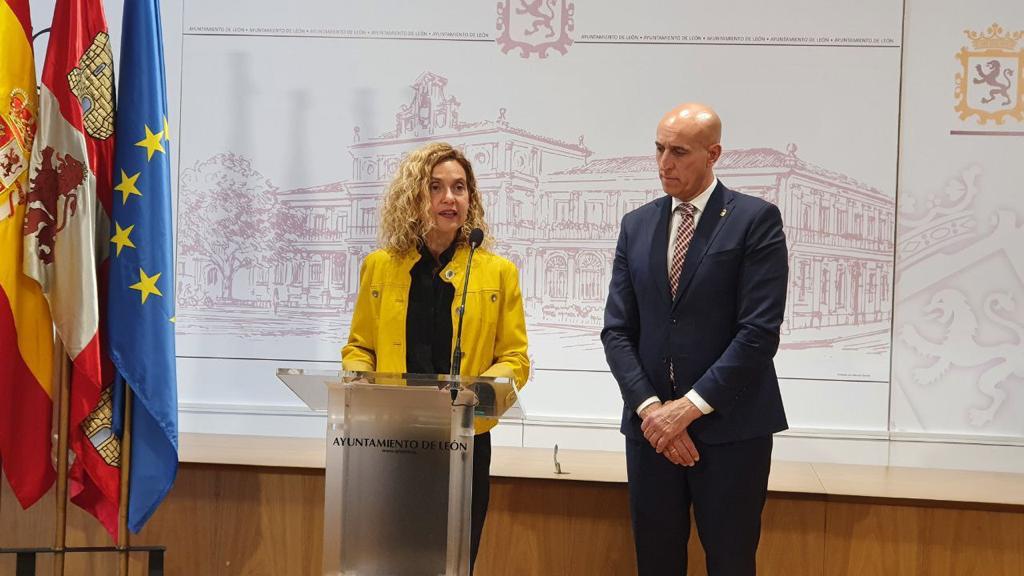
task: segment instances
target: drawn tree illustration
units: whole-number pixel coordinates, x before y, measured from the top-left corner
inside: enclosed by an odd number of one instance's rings
[[[297,245],[303,220],[297,211],[286,208],[277,197],[277,187],[253,167],[248,158],[230,152],[218,154],[183,171],[180,178],[181,200],[179,207],[178,251],[208,259],[221,275],[221,298],[230,300],[234,276],[239,270],[255,266],[267,267],[300,257]]]

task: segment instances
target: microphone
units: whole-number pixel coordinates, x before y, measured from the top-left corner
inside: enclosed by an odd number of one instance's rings
[[[462,358],[461,339],[463,328],[463,321],[465,310],[472,259],[476,249],[482,244],[484,237],[483,229],[475,228],[470,232],[468,239],[470,248],[464,280],[461,302],[457,312],[459,317],[455,345],[452,359],[450,376],[460,376]],[[454,403],[459,392],[462,388],[460,383],[456,380],[451,383],[450,390],[452,402]]]

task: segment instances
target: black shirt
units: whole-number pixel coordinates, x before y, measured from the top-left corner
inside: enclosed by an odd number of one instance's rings
[[[452,259],[457,243],[453,242],[436,260],[425,244],[420,247],[420,258],[410,271],[411,281],[406,319],[407,373],[434,374],[449,374],[451,369],[452,339],[453,334],[452,315],[455,287],[441,278],[440,272]]]

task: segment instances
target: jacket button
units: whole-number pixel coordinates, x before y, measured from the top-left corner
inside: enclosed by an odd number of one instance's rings
[[[446,271],[445,275],[447,279],[452,279],[455,275],[455,271],[450,269]]]
[[[377,290],[372,290],[371,292],[371,296],[375,298],[379,297],[379,291]]]
[[[677,325],[678,323],[678,319],[676,318],[672,318],[671,317],[670,322],[673,325]]]

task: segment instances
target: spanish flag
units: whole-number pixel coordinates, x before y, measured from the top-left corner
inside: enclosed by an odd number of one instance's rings
[[[51,439],[53,364],[53,330],[48,306],[39,283],[23,273],[23,221],[25,217],[30,158],[37,122],[36,82],[31,39],[29,0],[0,0],[0,51],[3,55],[3,64],[0,68],[0,457],[5,475],[21,505],[26,508],[43,496],[55,480],[51,460]]]

